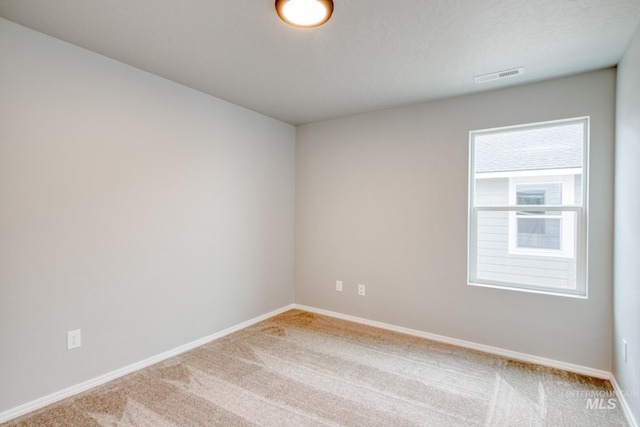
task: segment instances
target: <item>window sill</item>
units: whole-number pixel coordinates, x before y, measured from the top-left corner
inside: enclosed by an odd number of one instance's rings
[[[585,294],[577,293],[570,293],[558,291],[546,290],[513,286],[499,284],[481,283],[468,281],[467,284],[470,286],[478,287],[521,292],[530,293],[553,296],[564,297],[576,299],[581,299],[588,300],[588,295],[586,291]]]

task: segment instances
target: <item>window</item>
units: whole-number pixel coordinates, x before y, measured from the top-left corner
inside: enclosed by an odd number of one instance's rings
[[[553,257],[565,257],[570,258],[574,256],[574,234],[571,222],[571,214],[558,211],[517,211],[509,213],[509,254],[542,255]],[[574,204],[575,180],[575,170],[571,169],[570,174],[541,177],[517,177],[509,178],[509,203],[517,205],[542,206],[561,206]]]
[[[588,117],[505,128],[470,132],[469,250],[468,284],[586,297],[586,209],[587,191]]]

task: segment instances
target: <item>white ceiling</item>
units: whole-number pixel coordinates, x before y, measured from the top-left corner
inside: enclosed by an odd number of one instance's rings
[[[312,29],[297,29],[284,24],[276,15],[273,0],[0,0],[0,16],[31,28],[220,98],[292,124],[299,124],[593,70],[617,64],[640,21],[640,0],[334,0],[334,14],[326,25]],[[523,76],[476,86],[473,76],[517,67],[526,68]]]

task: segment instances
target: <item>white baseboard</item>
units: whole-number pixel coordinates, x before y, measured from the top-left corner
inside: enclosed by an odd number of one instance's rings
[[[281,308],[249,320],[216,333],[143,360],[59,391],[19,406],[0,413],[0,423],[5,422],[30,412],[75,395],[123,376],[147,367],[167,359],[218,339],[262,321],[270,318],[294,308],[293,304]]]
[[[624,390],[622,390],[616,380],[614,375],[612,373],[610,380],[612,384],[619,402],[627,419],[627,420],[631,427],[640,427],[634,416],[626,400],[626,394]]]
[[[453,345],[513,359],[586,375],[607,380],[611,378],[611,373],[606,371],[591,368],[513,351],[467,341],[421,331],[397,326],[330,311],[302,305],[294,304],[294,307],[301,310],[337,318],[404,334],[428,339],[434,341]]]

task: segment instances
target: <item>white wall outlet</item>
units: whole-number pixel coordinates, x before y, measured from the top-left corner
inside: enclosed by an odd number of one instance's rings
[[[67,333],[67,350],[71,350],[77,348],[81,346],[81,331],[82,330],[78,329],[77,330],[69,331]]]
[[[627,360],[627,350],[628,348],[627,341],[623,339],[622,342],[622,353],[624,362],[628,361]]]
[[[343,290],[343,285],[342,281],[338,280],[336,282],[336,291],[342,292]]]
[[[358,287],[358,295],[361,296],[365,296],[365,285],[361,284],[359,284]]]

